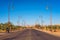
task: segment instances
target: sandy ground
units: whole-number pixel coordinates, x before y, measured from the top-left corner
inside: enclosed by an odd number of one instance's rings
[[[46,30],[36,29],[37,30],[48,33],[49,34],[59,37],[60,37],[60,31],[56,32],[51,32]]]
[[[4,31],[0,31],[0,37],[6,36],[6,34],[9,35],[8,33]],[[21,30],[16,30],[14,31],[10,31],[10,33],[18,32],[19,31],[23,31]]]

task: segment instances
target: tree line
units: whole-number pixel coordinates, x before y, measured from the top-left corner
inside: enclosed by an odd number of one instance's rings
[[[6,31],[6,28],[10,28],[10,31],[18,30],[26,28],[24,27],[12,24],[10,21],[10,23],[6,22],[8,23],[0,23],[0,31],[3,30],[1,31]]]
[[[38,24],[37,25],[36,23],[35,28],[44,30],[48,30],[52,32],[52,31],[55,32],[59,31],[60,29],[60,25],[54,25],[42,26]]]

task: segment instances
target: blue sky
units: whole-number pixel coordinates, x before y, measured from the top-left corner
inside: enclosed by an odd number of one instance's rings
[[[60,24],[60,0],[0,0],[0,23],[4,23],[8,21],[8,4],[10,2],[10,20],[12,23],[17,25],[17,21],[18,21],[18,16],[20,16],[20,24],[22,24],[22,21],[25,20],[26,23],[25,24],[29,24],[29,25],[32,25],[35,24],[36,22],[38,22],[39,24],[41,24],[41,18],[39,18],[39,16],[43,16],[43,20],[45,25],[49,25],[50,24],[50,9],[52,9],[52,22],[53,24]],[[46,10],[46,7],[48,5],[48,10]],[[12,4],[14,8],[12,9]],[[38,21],[37,21],[38,20]]]

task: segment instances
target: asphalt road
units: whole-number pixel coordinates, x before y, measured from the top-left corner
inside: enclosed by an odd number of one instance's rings
[[[11,35],[8,35],[1,40],[60,40],[60,37],[56,37],[51,35],[44,32],[39,31],[32,29],[27,29],[25,30],[20,32],[19,30],[19,32],[11,33],[9,34]]]

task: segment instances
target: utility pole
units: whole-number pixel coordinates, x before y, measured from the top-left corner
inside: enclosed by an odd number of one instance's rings
[[[7,26],[6,30],[9,34],[10,29],[11,31],[10,22],[10,2],[9,0],[8,7],[8,28]]]
[[[9,0],[8,7],[8,23],[10,23],[10,2]],[[13,0],[12,2],[12,9],[14,7]]]
[[[51,30],[52,32],[52,9],[50,5],[50,20]]]
[[[43,31],[43,16],[39,16],[39,17],[41,20],[41,28]]]
[[[17,23],[19,27],[20,25],[20,16],[18,16],[18,22]]]
[[[9,27],[11,31],[10,22],[10,2],[9,0],[8,7],[8,29]]]
[[[12,10],[14,10],[14,0],[12,0]]]
[[[52,32],[52,5],[50,5],[50,29]],[[47,9],[48,11],[48,0],[47,1],[46,11]]]
[[[8,4],[8,23],[10,23],[10,1]]]
[[[21,28],[20,21],[21,17],[19,16],[18,15],[18,19],[17,23],[19,28],[17,29],[20,30]]]
[[[52,27],[52,11],[50,11],[50,24]]]
[[[23,20],[23,24],[25,28],[25,20]]]
[[[10,2],[9,0],[8,7],[8,26],[10,29],[11,31],[10,22]],[[13,3],[12,2],[12,4],[13,4]]]
[[[41,20],[41,25],[43,28],[43,16],[39,16],[39,17]]]
[[[26,24],[25,20],[22,20],[22,26],[25,27],[26,25]]]
[[[39,24],[39,20],[37,19],[35,23],[35,25]]]

